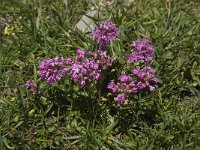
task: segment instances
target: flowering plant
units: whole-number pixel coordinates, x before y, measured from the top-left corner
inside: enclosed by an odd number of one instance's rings
[[[119,61],[117,57],[114,57],[112,52],[109,49],[109,45],[110,43],[119,39],[119,33],[120,31],[113,22],[107,21],[102,21],[99,26],[95,28],[92,32],[92,37],[97,43],[101,49],[90,51],[92,50],[76,49],[76,57],[61,57],[57,56],[53,58],[47,58],[40,62],[39,67],[39,75],[41,79],[46,81],[50,85],[51,85],[61,80],[68,80],[72,81],[75,85],[80,86],[80,90],[86,87],[96,87],[96,94],[99,98],[102,97],[109,100],[108,94],[111,93],[115,102],[122,104],[131,99],[132,95],[136,95],[142,91],[146,91],[153,92],[156,90],[156,84],[158,83],[158,79],[155,76],[155,71],[150,65],[153,58],[154,49],[149,39],[139,40],[133,41],[130,46],[134,48],[134,51],[130,53],[125,55],[124,59],[127,63],[123,64],[123,69],[118,73],[109,71],[117,66],[114,65]],[[33,89],[33,87],[37,87],[31,81],[27,81],[26,85],[28,89]],[[101,89],[103,88],[98,86],[102,86],[107,88],[105,95],[101,95]],[[108,79],[107,80],[102,80],[103,77]],[[101,82],[101,85],[96,83]],[[113,77],[118,79],[111,79]],[[39,94],[34,92],[33,94]],[[116,75],[119,74],[119,77]],[[107,81],[109,79],[111,80]]]
[[[132,47],[133,46],[135,47],[135,51],[127,55],[126,54],[126,59],[127,63],[133,63],[138,62],[143,63],[144,68],[142,70],[140,67],[133,64],[131,66],[132,70],[129,70],[129,74],[122,73],[119,78],[119,82],[115,83],[113,79],[108,85],[108,89],[110,89],[113,93],[117,93],[118,95],[114,99],[116,102],[123,103],[125,102],[126,96],[124,95],[131,94],[129,93],[135,94],[142,90],[147,89],[151,92],[155,92],[155,85],[156,85],[158,81],[156,77],[155,76],[155,70],[148,64],[152,61],[153,57],[153,50],[154,50],[150,42],[150,40],[144,39],[146,40],[141,40],[133,41]]]

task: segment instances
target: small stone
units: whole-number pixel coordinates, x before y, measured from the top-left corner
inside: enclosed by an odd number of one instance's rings
[[[97,10],[94,10],[87,12],[86,15],[83,15],[79,22],[76,24],[75,28],[76,28],[81,31],[84,32],[90,32],[94,29],[96,25],[93,20],[92,18],[93,18],[97,17],[98,13],[98,12]]]

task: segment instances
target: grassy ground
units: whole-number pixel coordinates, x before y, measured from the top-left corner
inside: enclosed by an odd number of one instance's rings
[[[88,0],[61,0],[57,1],[49,0],[0,0],[0,28],[1,32],[0,41],[0,149],[81,149],[100,149],[104,150],[111,149],[180,149],[200,149],[200,41],[200,2],[197,0],[134,0],[132,4],[127,5],[122,1],[112,3],[112,6],[99,6],[97,2],[92,2]],[[122,43],[126,41],[130,42],[135,39],[150,38],[156,50],[155,54],[155,58],[152,64],[157,71],[157,75],[160,81],[157,91],[153,94],[144,98],[145,101],[149,101],[148,105],[142,107],[143,111],[140,112],[129,109],[129,111],[123,110],[110,109],[106,106],[101,106],[105,113],[97,119],[90,119],[82,112],[86,111],[81,109],[80,103],[72,103],[62,91],[54,89],[57,96],[53,97],[51,91],[48,97],[37,98],[25,89],[24,84],[26,80],[30,79],[34,81],[38,81],[38,62],[45,58],[57,55],[66,56],[70,54],[74,54],[77,47],[87,49],[92,40],[79,31],[75,31],[74,27],[84,13],[91,8],[91,5],[101,8],[101,17],[106,20],[113,20],[121,30]],[[126,49],[126,44],[120,47],[122,49]]]

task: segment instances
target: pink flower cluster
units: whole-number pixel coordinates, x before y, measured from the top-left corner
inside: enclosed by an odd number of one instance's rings
[[[103,48],[107,47],[110,42],[117,39],[119,34],[119,30],[113,22],[107,21],[103,21],[103,23],[102,21],[98,27],[97,27],[92,31],[93,39],[95,39],[99,45],[100,44]]]
[[[132,73],[131,75],[125,74],[121,74],[119,78],[117,83],[114,82],[114,80],[110,80],[112,81],[107,85],[108,90],[109,89],[114,93],[118,94],[117,97],[114,98],[115,101],[119,103],[124,103],[126,99],[126,96],[124,95],[131,94],[135,94],[141,90],[146,89],[147,89],[151,92],[154,92],[155,90],[155,86],[157,83],[158,82],[156,77],[155,76],[155,71],[150,67],[146,67],[143,69],[141,69],[138,67],[134,68],[132,70],[133,75]]]
[[[155,76],[155,70],[151,69],[153,68],[149,66],[147,67],[146,67],[142,69],[141,69],[138,67],[132,69],[133,74],[136,76],[139,82],[137,84],[139,90],[140,88],[140,90],[145,88],[149,89],[150,92],[154,92],[155,90],[155,86],[158,82],[157,78]]]
[[[49,58],[42,61],[39,65],[39,75],[42,79],[46,80],[47,83],[52,84],[57,81],[61,79],[63,77],[69,72],[69,68],[66,66],[69,62],[65,59],[63,57],[59,58],[57,55],[55,58],[51,59]]]
[[[126,98],[125,96],[126,94],[130,94],[132,93],[134,94],[138,92],[138,88],[136,84],[133,80],[133,78],[129,75],[125,74],[121,74],[119,78],[119,80],[116,84],[113,79],[107,86],[107,88],[111,90],[113,94],[114,93],[119,94],[114,99],[115,101],[119,103],[124,103]]]
[[[127,62],[133,62],[140,61],[144,62],[145,66],[143,69],[133,66],[130,74],[121,74],[119,78],[117,83],[114,82],[114,80],[111,80],[107,87],[113,93],[118,95],[113,99],[117,102],[120,103],[124,103],[128,94],[135,94],[141,90],[147,89],[151,92],[155,92],[155,85],[156,85],[158,81],[156,77],[155,76],[155,71],[150,66],[146,66],[153,58],[153,50],[154,50],[151,44],[150,40],[146,39],[147,40],[138,40],[133,42],[132,46],[133,46],[137,49],[132,53],[127,55],[126,58]]]
[[[140,40],[132,41],[134,42],[130,45],[133,46],[135,49],[135,51],[131,53],[126,56],[126,60],[129,62],[133,62],[140,61],[145,62],[143,63],[148,64],[151,60],[152,62],[153,57],[153,53],[154,49],[152,45],[151,46],[151,41],[148,39],[143,39],[145,40]]]
[[[83,86],[87,83],[86,82],[92,79],[94,79],[98,80],[100,77],[101,73],[101,69],[106,69],[110,66],[111,66],[115,58],[111,57],[109,57],[105,51],[98,50],[97,52],[88,51],[80,49],[78,49],[76,53],[76,57],[74,58],[60,58],[56,56],[55,58],[51,59],[50,58],[46,59],[39,64],[39,74],[41,78],[47,81],[47,83],[52,84],[57,81],[66,76],[66,75],[70,76],[70,79],[77,82],[82,86]]]

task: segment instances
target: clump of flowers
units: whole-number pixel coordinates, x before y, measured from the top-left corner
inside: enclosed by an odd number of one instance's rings
[[[158,81],[156,77],[155,76],[155,70],[151,69],[153,68],[149,66],[150,67],[146,67],[142,69],[141,69],[138,67],[132,69],[133,74],[137,77],[138,81],[137,85],[138,89],[145,89],[145,88],[149,89],[150,92],[154,92],[155,90],[155,85],[156,85]]]
[[[152,62],[153,57],[153,53],[154,49],[152,45],[151,46],[151,41],[148,39],[143,39],[145,40],[140,40],[132,41],[134,42],[130,45],[133,46],[135,49],[135,51],[127,55],[126,58],[127,62],[134,63],[132,62],[140,61],[145,62],[143,63],[148,64],[151,60]]]
[[[70,70],[69,74],[71,79],[75,81],[78,81],[81,86],[84,86],[87,80],[93,79],[93,78],[97,80],[99,79],[101,70],[100,69],[99,63],[92,59],[88,57],[88,56],[85,50],[78,49],[77,51],[77,55],[75,59],[73,61],[70,67],[69,66]],[[92,53],[90,50],[89,54],[92,55]]]
[[[125,96],[125,94],[118,94],[117,97],[114,98],[115,101],[119,103],[124,103],[126,99]]]
[[[116,58],[110,57],[109,57],[105,51],[97,50],[97,52],[88,51],[79,49],[77,51],[77,55],[75,59],[71,65],[71,69],[70,73],[69,73],[72,80],[77,81],[78,81],[81,86],[84,86],[86,82],[86,81],[94,79],[97,80],[100,78],[101,74],[101,70],[104,70],[111,66],[115,59]]]
[[[42,79],[46,80],[47,83],[52,84],[57,81],[66,76],[66,75],[70,76],[70,79],[77,82],[82,86],[86,85],[86,81],[88,81],[92,79],[94,79],[98,80],[100,77],[101,73],[101,69],[106,69],[110,66],[111,66],[115,59],[114,57],[109,57],[105,51],[98,50],[97,52],[88,51],[80,49],[77,49],[76,56],[75,58],[67,57],[69,58],[59,58],[57,55],[55,58],[51,59],[50,58],[46,59],[39,64],[39,74]]]
[[[155,70],[151,69],[153,68],[149,66],[147,66],[153,58],[153,52],[154,48],[151,44],[150,40],[146,39],[144,40],[138,40],[133,42],[131,46],[135,46],[135,51],[130,54],[127,55],[126,58],[127,63],[142,62],[145,64],[145,67],[142,69],[138,67],[132,66],[132,69],[130,74],[121,74],[119,78],[117,83],[115,83],[113,79],[108,83],[107,87],[113,94],[117,94],[117,96],[113,98],[116,102],[120,103],[124,103],[126,99],[126,98],[130,93],[135,94],[140,91],[144,89],[146,89],[150,91],[150,92],[154,92],[155,90],[155,85],[156,85],[158,81],[156,77],[155,76]]]
[[[33,82],[29,80],[27,81],[26,81],[25,85],[27,89],[29,89],[34,95],[38,93],[38,88],[35,82],[34,84]]]
[[[119,78],[119,80],[116,84],[113,79],[107,86],[107,88],[111,90],[113,94],[114,93],[118,94],[114,99],[116,102],[121,103],[125,102],[125,95],[133,93],[134,94],[138,92],[138,88],[137,86],[130,75],[125,74],[121,74]]]
[[[117,39],[119,35],[119,30],[113,22],[107,21],[102,21],[99,26],[95,28],[92,32],[93,39],[100,45],[102,49],[94,51],[92,51],[81,49],[77,49],[75,58],[73,57],[69,57],[65,58],[57,56],[53,58],[48,58],[39,63],[39,76],[49,84],[52,84],[58,81],[67,76],[71,80],[77,83],[82,87],[92,80],[99,80],[104,70],[108,69],[117,59],[108,55],[107,51],[101,50],[106,48],[112,41]],[[145,39],[143,40],[139,40],[133,41],[131,45],[134,49],[133,52],[125,56],[125,60],[131,65],[131,69],[126,72],[124,69],[117,81],[112,80],[108,83],[107,87],[113,94],[115,96],[114,99],[117,103],[124,103],[128,98],[132,94],[136,94],[142,90],[146,89],[151,92],[155,91],[158,80],[155,76],[155,70],[149,65],[153,58],[154,49],[149,39]],[[31,82],[32,81],[27,81],[25,85],[29,89],[36,94],[37,88],[36,84]],[[140,62],[140,67],[136,66],[136,62]]]
[[[57,55],[56,57],[51,59],[49,58],[42,61],[39,65],[39,75],[42,79],[46,80],[47,83],[52,84],[57,81],[59,80],[66,75],[67,72],[69,72],[69,68],[66,66],[70,61],[63,58],[64,57],[59,58]]]
[[[94,28],[94,30],[92,32],[93,39],[97,41],[97,43],[101,45],[103,48],[107,47],[110,42],[117,39],[119,35],[119,30],[113,22],[108,21],[105,21],[101,22],[99,26]]]
[[[96,53],[94,53],[94,56],[95,60],[99,63],[103,70],[104,70],[111,66],[112,64],[116,59],[117,58],[108,56],[106,51],[99,50],[98,49]]]

